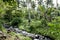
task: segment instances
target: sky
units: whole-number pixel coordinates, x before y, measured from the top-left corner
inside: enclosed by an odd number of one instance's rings
[[[54,7],[56,7],[56,0],[53,0]],[[58,3],[60,7],[60,0],[58,0]],[[37,0],[32,0],[35,1]],[[25,1],[27,0],[23,0]],[[44,1],[46,0],[42,0]],[[45,3],[44,2],[44,4],[45,4]]]
[[[53,3],[55,7],[56,5],[56,0],[53,0]],[[58,4],[60,4],[60,0],[58,0]]]

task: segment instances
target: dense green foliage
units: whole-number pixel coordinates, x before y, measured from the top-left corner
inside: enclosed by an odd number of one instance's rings
[[[56,40],[60,40],[60,10],[53,7],[49,8],[46,9],[44,6],[39,5],[39,7],[38,7],[40,12],[38,15],[38,12],[32,9],[29,11],[25,8],[27,7],[23,7],[19,9],[21,10],[17,10],[17,5],[18,7],[16,0],[12,1],[14,0],[8,0],[10,1],[6,0],[8,1],[4,0],[3,1],[1,0],[0,1],[0,5],[1,3],[0,8],[0,30],[4,29],[3,28],[2,25],[4,23],[8,23],[10,25],[14,26],[18,26],[20,29],[25,30],[29,32],[37,34],[46,35],[51,37],[55,39]],[[30,11],[30,15],[31,19],[30,20],[32,21],[29,21],[29,16],[28,18],[29,15],[28,14]],[[26,40],[28,40],[27,38]],[[33,7],[34,9],[34,6]]]

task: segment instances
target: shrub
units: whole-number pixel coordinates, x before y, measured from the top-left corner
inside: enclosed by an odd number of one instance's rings
[[[14,18],[11,22],[11,25],[14,26],[19,26],[17,25],[22,23],[22,20],[18,17]]]

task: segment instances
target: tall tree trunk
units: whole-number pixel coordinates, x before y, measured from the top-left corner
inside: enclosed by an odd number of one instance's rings
[[[29,22],[28,26],[30,26],[31,18],[31,13],[30,15],[31,7],[31,0],[28,0],[27,3],[28,3],[27,8],[28,6],[28,24]]]
[[[56,0],[56,7],[58,10],[58,0]]]

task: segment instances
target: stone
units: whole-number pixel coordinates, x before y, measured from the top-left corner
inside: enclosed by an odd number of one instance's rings
[[[1,30],[0,33],[0,40],[2,40],[6,39],[7,35],[6,37],[6,33],[5,35]]]

